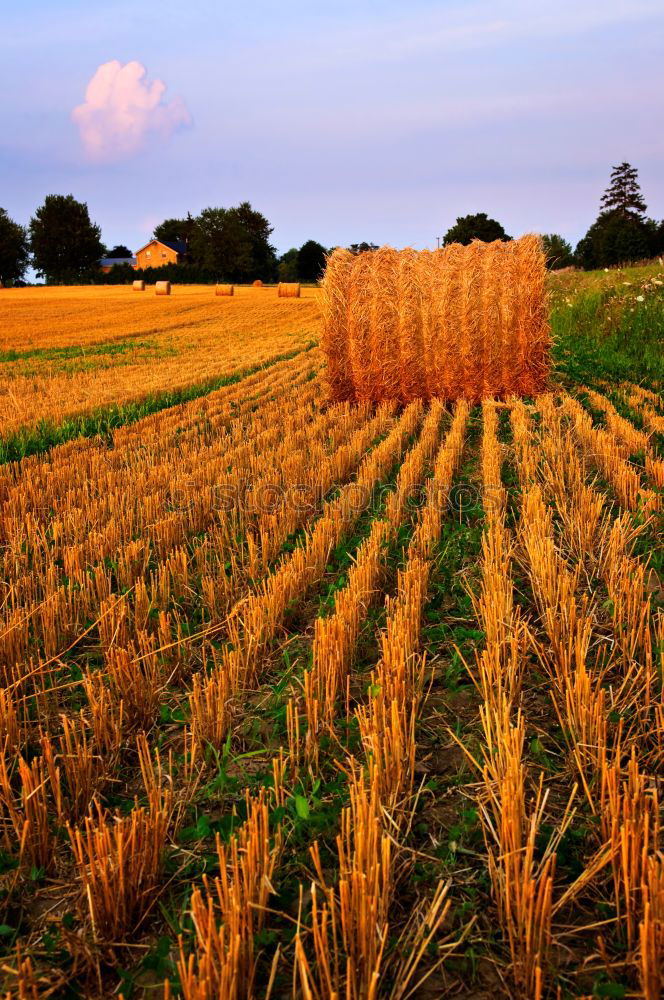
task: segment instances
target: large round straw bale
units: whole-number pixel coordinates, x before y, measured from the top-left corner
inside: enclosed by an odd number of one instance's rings
[[[157,281],[156,283],[155,290],[157,295],[171,295],[171,281]]]
[[[234,296],[234,285],[230,284],[217,284],[215,288],[215,296]]]
[[[133,291],[141,291],[141,292],[145,290],[145,280],[134,280],[132,285]]]
[[[263,286],[263,282],[261,279],[257,279],[253,281],[253,287],[260,288],[264,287]]]
[[[300,283],[288,283],[280,282],[278,285],[278,297],[282,297],[286,298],[295,297],[299,298],[301,295],[301,287]]]
[[[322,287],[323,330],[321,344],[327,358],[327,379],[333,400],[398,400],[404,402],[417,398],[477,399],[532,394],[545,389],[550,364],[544,256],[539,236],[528,235],[511,242],[455,244],[438,251],[395,250],[387,247],[354,255],[339,248],[329,257]]]

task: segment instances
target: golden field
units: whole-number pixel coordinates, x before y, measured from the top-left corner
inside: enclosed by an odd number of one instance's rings
[[[276,290],[236,288],[235,297],[215,298],[213,288],[175,288],[170,299],[121,289],[29,289],[0,295],[4,351],[72,352],[3,361],[4,417],[13,428],[193,385],[197,395],[120,422],[78,425],[58,444],[33,436],[28,457],[0,465],[0,816],[2,988],[8,997],[352,1000],[470,998],[659,997],[664,985],[664,871],[659,777],[664,760],[664,561],[662,554],[664,407],[660,394],[635,382],[563,386],[554,380],[538,397],[500,401],[331,403],[323,355],[313,346],[321,329],[316,291],[304,288],[301,299],[277,299]],[[126,342],[127,352],[80,356],[78,349]],[[27,390],[25,408],[10,409],[17,383]],[[205,381],[235,374],[236,380],[212,389]]]
[[[317,289],[304,289],[301,300],[277,300],[276,289],[237,288],[233,299],[218,299],[211,286],[177,286],[170,297],[158,298],[151,287],[139,294],[126,286],[4,289],[0,295],[0,424],[3,436],[46,419],[62,419],[101,407],[124,402],[237,373],[297,349],[316,336],[318,329]]]

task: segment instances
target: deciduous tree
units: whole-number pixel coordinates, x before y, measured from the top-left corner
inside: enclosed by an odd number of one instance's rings
[[[9,285],[23,278],[29,262],[29,250],[27,232],[23,227],[11,219],[5,209],[0,208],[0,285]]]
[[[542,241],[548,268],[554,270],[570,266],[574,264],[574,254],[571,244],[560,235],[555,234],[543,234]]]
[[[448,245],[454,243],[460,243],[466,245],[477,239],[486,242],[491,242],[497,240],[507,241],[511,240],[500,223],[488,217],[486,213],[478,213],[457,218],[455,225],[450,228],[443,238],[443,245]]]
[[[85,279],[86,275],[97,269],[99,262],[105,251],[101,238],[101,229],[91,221],[87,204],[77,201],[71,194],[66,196],[60,195],[49,195],[30,221],[30,246],[36,271],[50,283],[61,284],[73,284]]]
[[[321,244],[313,240],[309,240],[303,244],[298,253],[297,259],[298,279],[304,282],[316,282],[321,276],[325,268],[326,256],[326,250]]]
[[[190,247],[192,261],[199,266],[214,272],[221,279],[237,283],[248,282],[256,279],[271,280],[277,275],[276,253],[268,240],[273,228],[261,213],[254,210],[247,201],[238,206],[231,208],[207,208],[195,218],[191,236]]]
[[[358,254],[362,252],[370,251],[374,251],[378,249],[378,245],[374,243],[370,242],[363,242],[359,243],[351,244],[348,248],[352,254]]]
[[[280,281],[287,282],[297,282],[299,277],[298,272],[298,254],[299,252],[297,248],[291,248],[283,254],[278,263],[278,277]]]
[[[119,244],[110,249],[106,255],[110,258],[114,258],[118,259],[123,258],[128,258],[132,257],[132,253],[126,245]]]
[[[189,212],[185,218],[168,218],[158,225],[154,230],[153,234],[156,239],[169,243],[172,242],[184,242],[189,248],[196,225],[196,220]]]

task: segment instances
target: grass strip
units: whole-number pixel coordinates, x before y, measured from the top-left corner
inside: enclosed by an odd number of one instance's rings
[[[157,349],[157,345],[146,341],[124,340],[118,341],[95,343],[88,345],[78,345],[61,347],[35,348],[24,351],[19,351],[15,349],[0,350],[0,363],[9,363],[32,359],[37,359],[47,361],[55,361],[63,359],[75,359],[94,356],[122,354],[137,349]]]
[[[310,350],[314,345],[310,345],[275,357],[267,361],[232,374],[218,377],[176,389],[155,393],[136,401],[96,408],[90,412],[72,417],[60,423],[44,419],[31,427],[24,427],[15,433],[0,439],[0,465],[42,453],[79,437],[92,438],[99,436],[109,438],[113,430],[133,423],[162,410],[203,397],[224,387],[238,383],[261,370],[267,369],[282,361],[291,360],[304,351]]]

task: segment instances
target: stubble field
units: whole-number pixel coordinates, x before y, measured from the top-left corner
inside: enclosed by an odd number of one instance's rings
[[[662,550],[664,415],[656,357],[624,337],[631,317],[632,274],[603,302],[606,279],[563,276],[552,283],[558,366],[549,392],[534,399],[376,406],[327,403],[316,290],[281,301],[274,290],[240,289],[234,300],[215,299],[210,288],[176,288],[169,300],[124,289],[25,289],[0,295],[0,451],[2,598],[0,602],[0,864],[2,972],[7,997],[347,998],[659,997],[664,981],[664,879],[660,777],[664,756],[664,557]],[[660,269],[654,272],[643,308],[661,309]]]
[[[210,286],[179,286],[171,297],[156,297],[152,288],[141,294],[126,286],[6,289],[0,299],[0,458],[19,458],[81,432],[93,432],[96,418],[101,430],[206,392],[274,360],[298,352],[315,338],[319,323],[315,289],[305,289],[301,300],[275,299],[275,289],[239,288],[232,299],[216,299]]]

